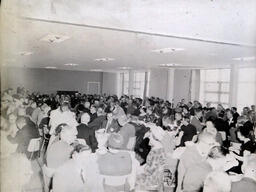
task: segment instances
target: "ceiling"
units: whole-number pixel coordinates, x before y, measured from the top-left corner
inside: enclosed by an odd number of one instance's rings
[[[225,68],[233,65],[248,66],[256,66],[256,0],[230,0],[223,1],[211,0],[121,0],[78,0],[74,1],[66,0],[3,0],[1,9],[1,64],[7,66],[15,66],[33,68],[43,68],[47,67],[68,70],[91,70],[118,71],[125,68],[140,70],[145,70],[153,68],[159,68],[164,64],[169,64],[169,67],[182,68]],[[67,37],[68,39],[58,43],[42,41],[48,34],[60,36],[58,38]],[[163,48],[173,48],[167,53],[161,53]],[[95,61],[102,58],[110,58],[105,61]],[[64,65],[70,63],[74,65]]]

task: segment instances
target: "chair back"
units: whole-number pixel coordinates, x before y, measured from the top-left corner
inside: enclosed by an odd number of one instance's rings
[[[30,140],[27,151],[30,152],[35,152],[40,150],[40,142],[41,138],[34,138]]]
[[[87,146],[85,139],[82,139],[78,138],[76,139],[79,144]]]

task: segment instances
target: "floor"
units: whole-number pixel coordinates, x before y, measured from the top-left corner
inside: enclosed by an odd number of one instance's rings
[[[43,154],[41,154],[39,158],[36,160],[31,161],[32,167],[34,173],[31,178],[28,184],[27,183],[24,187],[25,192],[43,192],[43,177],[41,168],[43,164]]]

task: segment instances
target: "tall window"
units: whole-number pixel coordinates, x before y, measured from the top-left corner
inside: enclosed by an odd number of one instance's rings
[[[238,72],[238,78],[237,97],[237,107],[239,111],[241,111],[243,107],[248,106],[250,107],[251,105],[256,103],[256,68],[240,68]]]
[[[121,87],[121,94],[124,95],[128,95],[129,85],[129,72],[122,72],[124,73],[120,73]]]
[[[220,103],[225,107],[229,107],[229,101],[230,73],[230,69],[215,69],[211,70],[201,70],[200,73],[200,101],[204,104],[208,103],[206,102],[211,102],[213,107]]]
[[[136,98],[137,97],[143,98],[145,85],[145,72],[134,72],[133,90],[133,94]]]

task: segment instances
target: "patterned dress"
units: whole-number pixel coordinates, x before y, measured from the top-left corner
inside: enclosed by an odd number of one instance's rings
[[[166,156],[164,152],[164,150],[165,149],[161,148],[156,149],[152,148],[147,157],[146,163],[144,168],[144,172],[142,174],[138,175],[137,174],[136,183],[137,188],[142,189],[146,189],[155,188],[159,187],[163,181],[162,179],[163,169],[163,168],[166,164]]]

